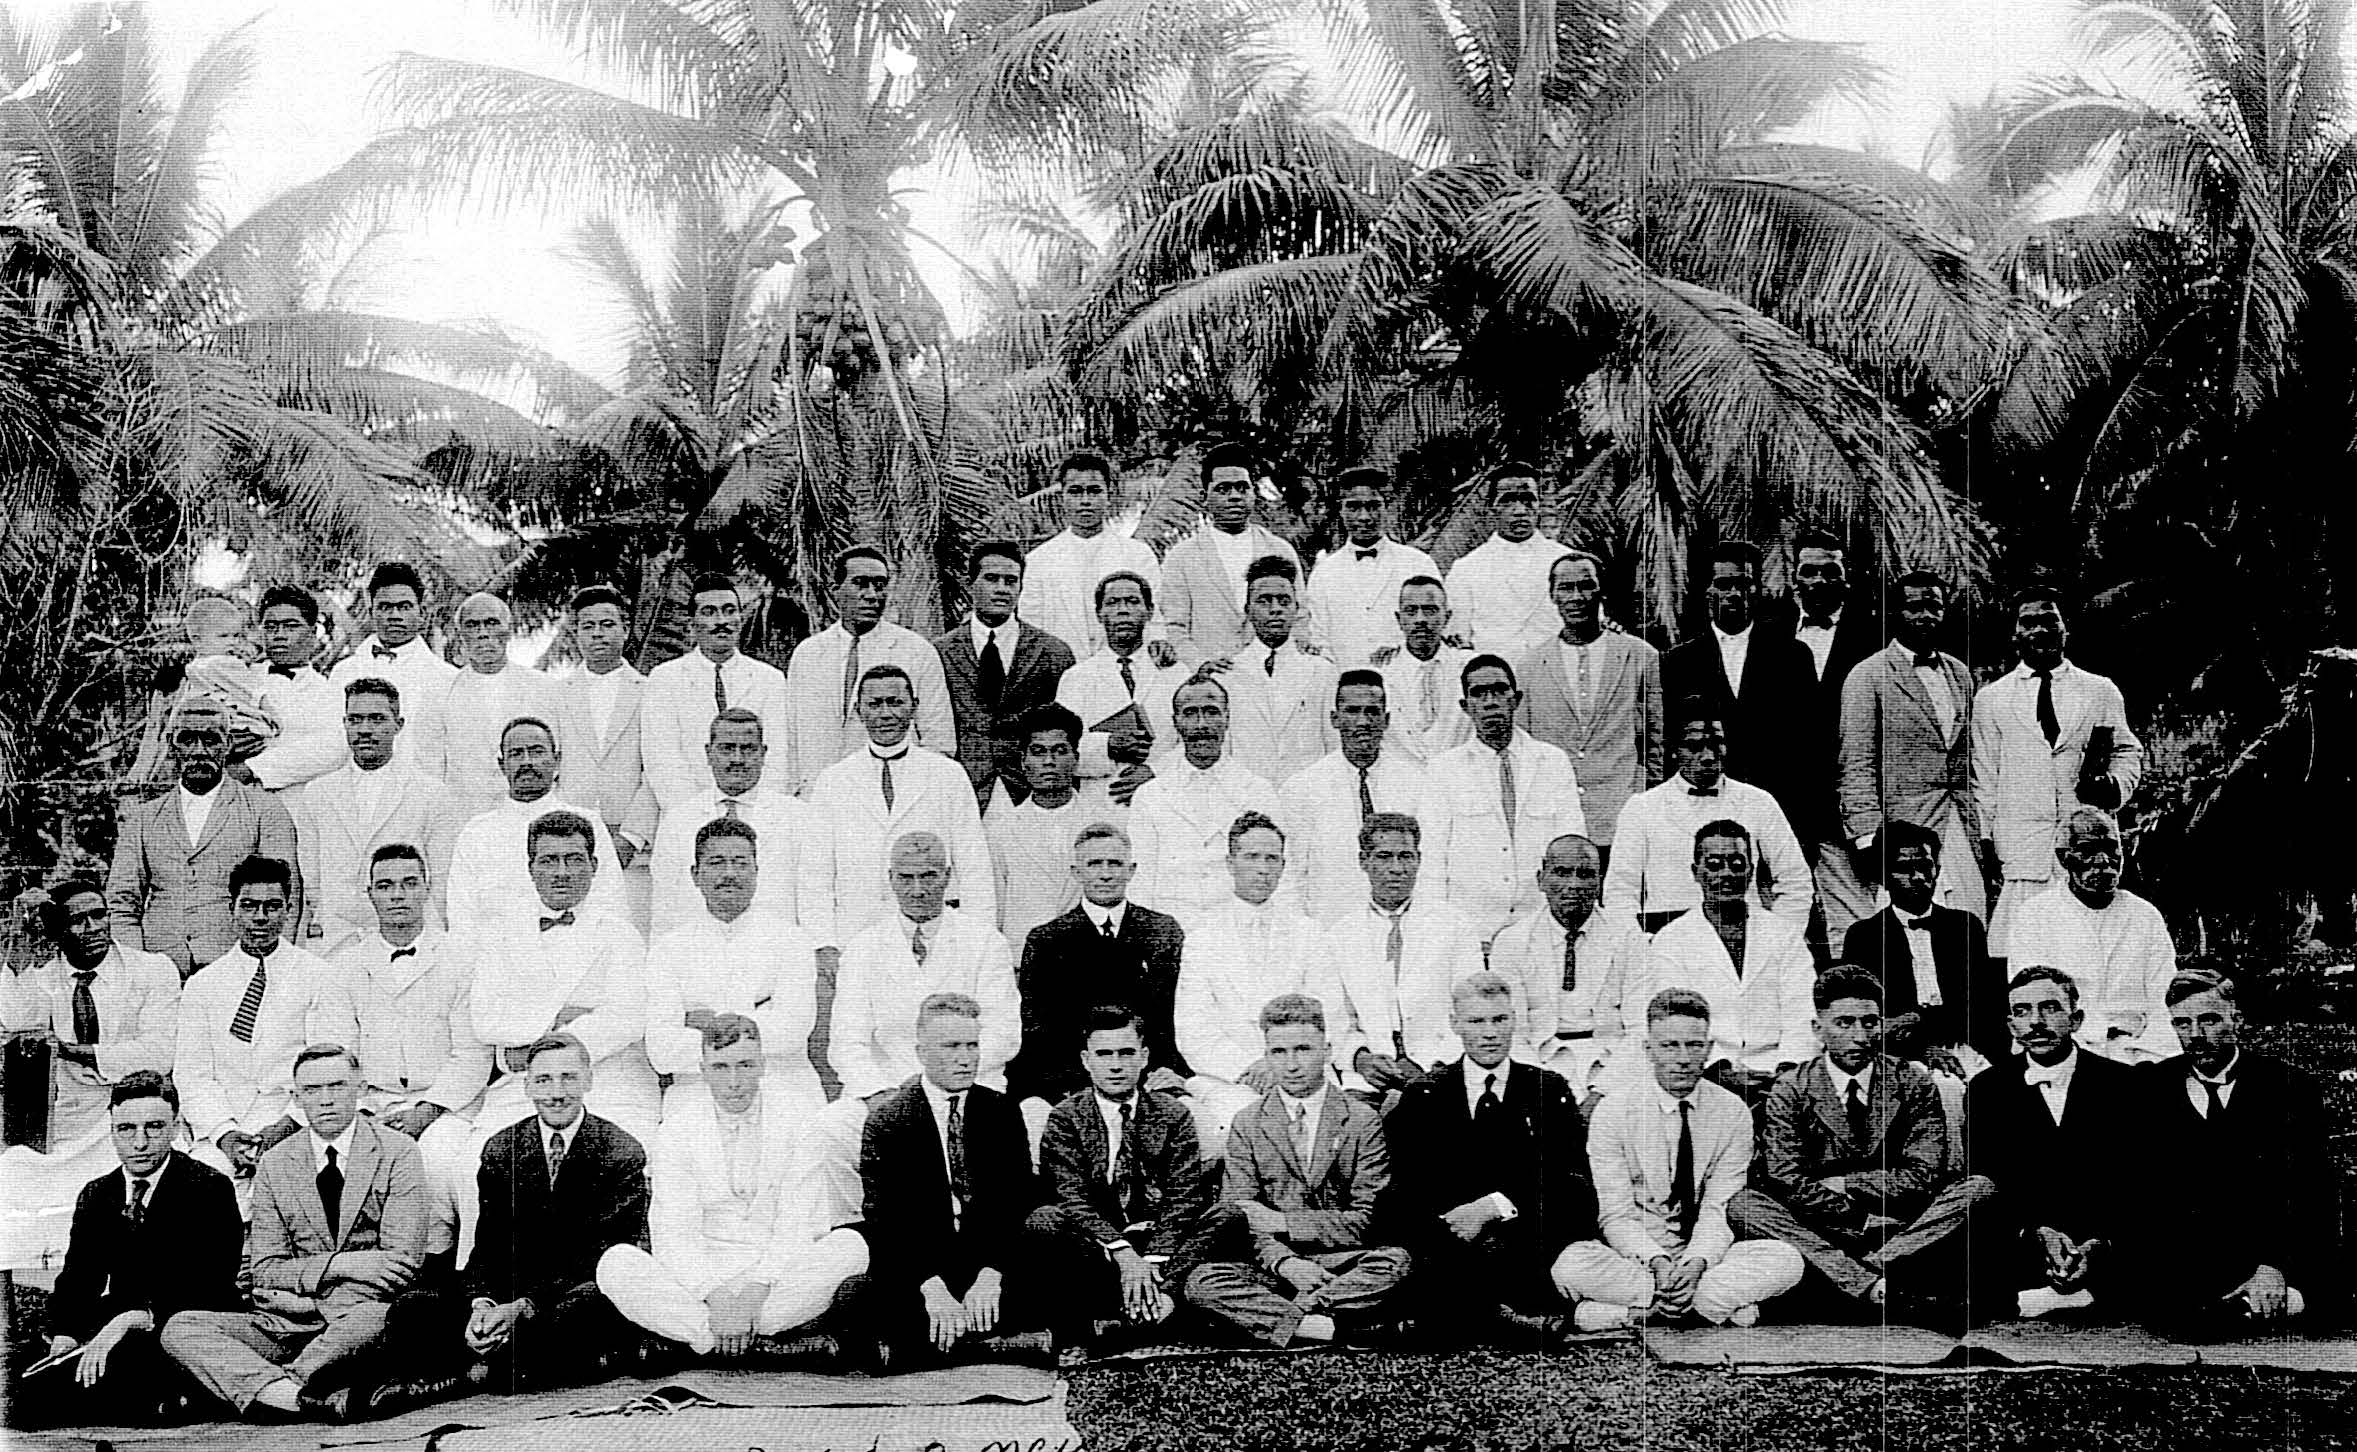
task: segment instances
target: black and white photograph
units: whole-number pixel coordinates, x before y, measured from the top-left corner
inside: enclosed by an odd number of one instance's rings
[[[1635,1452],[2357,1451],[2357,0],[0,0],[0,1447],[72,1452]]]

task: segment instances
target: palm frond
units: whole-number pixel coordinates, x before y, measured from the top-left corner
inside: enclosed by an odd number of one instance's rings
[[[583,418],[610,396],[602,386],[544,351],[517,343],[495,324],[434,324],[380,315],[315,311],[273,316],[249,317],[208,330],[200,341],[250,362],[262,377],[301,391],[347,368],[397,368],[427,372],[481,392],[529,391],[528,406],[559,421]]]
[[[1310,368],[1329,319],[1351,278],[1354,259],[1346,256],[1283,259],[1229,269],[1169,290],[1126,320],[1095,355],[1085,358],[1078,385],[1085,396],[1145,393],[1186,374],[1209,373],[1250,409],[1267,403],[1259,391],[1278,381],[1277,374]]]

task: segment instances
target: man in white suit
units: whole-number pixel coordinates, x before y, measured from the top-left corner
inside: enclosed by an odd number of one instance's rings
[[[1563,1075],[1586,1110],[1591,1110],[1599,1097],[1630,1081],[1636,1065],[1648,944],[1631,920],[1600,912],[1603,874],[1600,848],[1583,836],[1566,834],[1548,844],[1536,875],[1545,910],[1524,914],[1497,935],[1490,947],[1488,967],[1516,986],[1520,1057]]]
[[[1229,693],[1232,748],[1240,765],[1280,788],[1297,773],[1334,749],[1336,741],[1329,713],[1337,672],[1333,662],[1304,650],[1293,634],[1298,603],[1298,566],[1288,557],[1272,555],[1252,562],[1247,571],[1246,613],[1254,639],[1223,662],[1205,662],[1204,672],[1221,674]]]
[[[1630,797],[1658,783],[1663,777],[1667,750],[1659,652],[1639,637],[1605,628],[1600,560],[1580,550],[1556,558],[1549,572],[1551,596],[1564,627],[1520,664],[1516,673],[1524,689],[1517,721],[1531,735],[1566,752],[1578,777],[1589,838],[1608,860],[1620,810]]]
[[[1182,749],[1132,799],[1130,830],[1135,866],[1128,896],[1139,904],[1187,921],[1225,901],[1230,892],[1225,864],[1227,829],[1244,810],[1263,810],[1277,798],[1273,787],[1229,755],[1229,691],[1217,676],[1199,676],[1180,687],[1173,699],[1173,714]]]
[[[1971,779],[1982,839],[1983,869],[1992,884],[2003,883],[1989,936],[1992,955],[2009,956],[2007,926],[2017,907],[2058,880],[2056,846],[2060,824],[2079,800],[2083,780],[2094,793],[2087,804],[2115,812],[2132,796],[2142,773],[2143,748],[2128,722],[2121,692],[2111,680],[2082,670],[2064,657],[2068,636],[2061,599],[2050,590],[2032,589],[2015,598],[2015,645],[2021,661],[2015,670],[1982,688],[1973,703]],[[2089,754],[2102,757],[2089,770]]]
[[[1523,699],[1512,667],[1501,656],[1477,654],[1462,671],[1462,708],[1474,724],[1473,738],[1434,759],[1427,772],[1421,807],[1431,891],[1463,911],[1485,944],[1515,913],[1536,907],[1535,876],[1546,845],[1563,834],[1586,834],[1579,780],[1567,754],[1522,730],[1514,720]]]
[[[931,832],[949,847],[950,898],[984,923],[995,920],[996,906],[992,866],[971,781],[956,760],[910,740],[918,699],[911,675],[895,664],[871,666],[858,683],[856,708],[867,737],[863,748],[823,769],[805,795],[812,814],[823,826],[815,867],[830,892],[835,940],[845,941],[870,922],[895,911],[886,875],[890,844],[912,831]]]
[[[786,677],[774,667],[738,650],[743,608],[736,584],[723,574],[702,575],[693,583],[695,649],[655,667],[648,675],[640,713],[647,782],[666,816],[703,791],[709,779],[704,756],[710,723],[720,711],[746,710],[761,720],[768,734],[783,742],[789,731]]]
[[[629,1319],[660,1337],[685,1344],[699,1355],[825,1354],[839,1350],[814,1336],[784,1343],[776,1339],[825,1317],[844,1284],[867,1269],[867,1244],[857,1231],[833,1223],[824,1206],[824,1176],[807,1141],[815,1120],[763,1082],[766,1058],[755,1021],[732,1013],[718,1017],[703,1031],[702,1089],[680,1106],[651,1145],[650,1252],[633,1245],[611,1246],[599,1260],[595,1279],[602,1294]]]
[[[1362,829],[1360,861],[1370,890],[1364,906],[1325,927],[1325,964],[1317,972],[1339,1001],[1328,1006],[1344,1085],[1376,1101],[1452,1057],[1451,1003],[1455,984],[1483,969],[1480,936],[1472,921],[1443,898],[1419,891],[1422,833],[1415,818],[1378,812]]]
[[[1751,834],[1738,822],[1723,819],[1704,824],[1695,837],[1691,871],[1702,892],[1701,906],[1680,915],[1653,937],[1647,969],[1646,996],[1670,987],[1692,989],[1708,1002],[1715,1041],[1707,1068],[1711,1079],[1755,1104],[1783,1068],[1808,1061],[1816,1052],[1814,1003],[1815,964],[1801,928],[1775,913],[1752,911],[1750,897],[1753,869]]]
[[[1305,993],[1329,1005],[1340,1004],[1338,989],[1323,978],[1322,928],[1289,903],[1279,889],[1288,869],[1285,832],[1266,814],[1247,811],[1229,829],[1228,865],[1234,894],[1228,902],[1200,917],[1185,936],[1173,1018],[1179,1051],[1193,1073],[1186,1086],[1198,1112],[1206,1146],[1222,1145],[1232,1118],[1279,1082],[1259,1024],[1260,1008],[1279,995]]]
[[[459,669],[443,658],[427,637],[429,623],[424,582],[414,566],[398,560],[381,562],[372,570],[364,595],[373,629],[348,655],[336,662],[328,672],[329,683],[340,692],[356,680],[369,677],[391,681],[403,694],[409,726],[396,751],[408,765],[423,766],[417,754],[421,739],[439,735],[427,722]]]
[[[1570,547],[1539,532],[1538,470],[1524,462],[1512,461],[1496,467],[1489,486],[1494,531],[1491,537],[1458,559],[1449,570],[1446,582],[1459,627],[1475,651],[1500,655],[1510,661],[1526,659],[1556,633],[1560,622],[1549,591],[1549,569]]]
[[[420,768],[443,779],[460,799],[462,810],[478,813],[496,804],[502,795],[501,743],[507,724],[522,716],[551,722],[558,713],[562,695],[545,672],[512,663],[509,656],[513,625],[510,607],[496,595],[476,593],[460,604],[456,620],[467,667],[451,678],[431,711],[423,715],[417,749]]]
[[[696,842],[705,826],[724,817],[744,821],[757,831],[763,861],[757,906],[766,913],[802,927],[822,946],[835,947],[832,892],[821,867],[825,831],[805,804],[776,787],[769,772],[770,746],[762,718],[750,710],[733,706],[712,718],[704,747],[705,779],[702,789],[666,807],[651,853],[653,896],[651,917],[657,937],[697,918],[704,910],[704,898],[695,880]]]
[[[2153,1063],[2174,1057],[2178,1047],[2165,997],[2177,969],[2173,940],[2163,916],[2152,903],[2119,886],[2125,853],[2119,827],[2107,812],[2083,804],[2071,810],[2064,821],[2059,859],[2066,879],[2018,904],[2012,925],[2012,963],[2061,969],[2078,985],[2076,1001],[2082,1013],[2077,1040],[2089,1052],[2130,1064]]]
[[[1358,860],[1358,834],[1366,819],[1377,811],[1417,815],[1428,770],[1395,739],[1384,678],[1372,669],[1355,669],[1338,676],[1333,692],[1330,720],[1340,748],[1294,775],[1282,788],[1277,815],[1286,823],[1287,894],[1310,918],[1328,922],[1361,906],[1366,894],[1365,877]]]
[[[1143,574],[1120,570],[1098,581],[1095,598],[1103,648],[1077,661],[1060,679],[1055,703],[1077,715],[1084,728],[1078,749],[1078,777],[1085,783],[1101,784],[1115,804],[1126,806],[1155,772],[1154,760],[1169,755],[1175,736],[1171,707],[1176,690],[1192,677],[1192,667],[1156,658],[1155,649],[1169,656],[1168,642],[1148,642],[1145,631],[1155,609],[1152,588]]]
[[[786,788],[811,798],[813,784],[830,765],[859,756],[867,739],[860,699],[860,683],[871,669],[887,665],[897,667],[910,682],[910,721],[915,744],[934,754],[955,758],[957,742],[951,697],[938,651],[929,640],[883,617],[890,594],[891,572],[882,552],[870,546],[853,546],[836,556],[832,588],[837,621],[797,644],[788,664],[787,691],[790,728]]]
[[[519,920],[529,921],[534,903],[528,839],[532,824],[554,812],[570,813],[592,823],[600,873],[591,891],[600,905],[610,905],[617,915],[627,917],[616,883],[621,873],[616,846],[594,813],[556,790],[565,763],[552,728],[542,719],[525,717],[512,722],[500,738],[499,761],[508,785],[507,796],[496,806],[473,817],[460,830],[450,854],[446,896],[448,925],[453,934],[472,948]]]
[[[624,657],[630,622],[629,604],[617,589],[600,583],[577,591],[571,603],[573,642],[583,670],[559,682],[561,700],[554,726],[566,759],[566,794],[593,812],[612,840],[622,871],[620,880],[627,917],[643,932],[649,927],[651,885],[644,854],[655,838],[658,806],[645,774],[642,723],[647,681]]]
[[[1378,650],[1401,644],[1396,612],[1400,587],[1407,579],[1437,575],[1440,569],[1427,552],[1389,538],[1385,529],[1390,477],[1379,468],[1363,467],[1346,470],[1335,481],[1336,511],[1344,538],[1315,565],[1305,591],[1306,607],[1317,626],[1306,642],[1322,650],[1341,670],[1371,665]]]
[[[460,824],[458,800],[441,781],[399,760],[396,746],[405,726],[399,690],[390,681],[362,676],[343,689],[343,731],[349,750],[349,762],[283,795],[295,825],[306,893],[304,941],[328,954],[374,930],[378,916],[369,899],[371,864],[376,850],[391,843],[406,843],[423,854],[430,894],[425,909],[437,928],[445,921],[444,884]]]
[[[1118,476],[1115,466],[1102,455],[1084,451],[1068,455],[1057,468],[1066,528],[1032,550],[1025,564],[1016,615],[1031,625],[1059,638],[1082,660],[1107,642],[1096,610],[1101,582],[1119,571],[1136,575],[1150,604],[1162,568],[1150,544],[1108,524],[1114,510]],[[1159,641],[1158,621],[1143,632]]]
[[[1170,549],[1162,564],[1162,611],[1172,645],[1189,665],[1230,657],[1246,647],[1252,635],[1244,615],[1246,570],[1256,561],[1273,554],[1292,561],[1298,579],[1301,564],[1293,546],[1253,520],[1257,467],[1254,457],[1240,444],[1220,444],[1204,456],[1206,524]]]
[[[1414,755],[1425,762],[1471,738],[1472,723],[1460,707],[1462,670],[1474,652],[1447,642],[1452,613],[1444,583],[1437,575],[1418,575],[1401,583],[1395,615],[1402,636],[1399,647],[1379,647],[1371,663],[1381,670],[1398,737]]]

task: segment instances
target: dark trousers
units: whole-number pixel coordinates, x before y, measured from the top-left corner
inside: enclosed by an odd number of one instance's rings
[[[1555,1314],[1567,1309],[1552,1280],[1553,1262],[1564,1246],[1547,1244],[1519,1221],[1489,1224],[1471,1243],[1460,1239],[1441,1225],[1411,1244],[1412,1268],[1406,1299],[1416,1314],[1446,1328],[1462,1328],[1469,1333],[1485,1330],[1500,1306],[1531,1314]]]
[[[1078,1219],[1054,1203],[1034,1209],[1025,1226],[1026,1253],[1041,1291],[1039,1314],[1047,1327],[1067,1339],[1088,1334],[1095,1321],[1120,1319],[1124,1316],[1118,1267]],[[1132,1245],[1167,1257],[1160,1266],[1160,1287],[1176,1304],[1187,1277],[1232,1230],[1240,1234],[1241,1216],[1232,1207],[1221,1205],[1179,1234],[1133,1234]]]
[[[861,1315],[873,1335],[891,1348],[896,1366],[903,1357],[920,1359],[932,1353],[930,1322],[920,1283],[901,1279],[886,1281],[870,1274],[861,1304]],[[1043,1294],[1043,1279],[1026,1259],[1005,1256],[1012,1263],[997,1267],[1001,1276],[1000,1315],[989,1335],[1045,1328],[1050,1324],[1050,1306]],[[982,1268],[970,1262],[943,1270],[939,1276],[950,1294],[963,1300]]]
[[[534,1313],[513,1326],[507,1343],[481,1358],[490,1372],[481,1390],[511,1392],[594,1383],[635,1369],[640,1333],[590,1281],[530,1293]],[[401,1375],[434,1378],[463,1370],[476,1358],[466,1345],[465,1331],[472,1314],[471,1296],[453,1280],[411,1293],[396,1301],[389,1322],[390,1341],[402,1349]]]
[[[204,1394],[201,1387],[162,1351],[155,1334],[137,1332],[124,1338],[111,1353],[106,1374],[92,1387],[85,1389],[75,1379],[78,1363],[65,1364],[26,1378],[19,1372],[46,1353],[46,1338],[16,1358],[8,1379],[7,1425],[20,1431],[72,1426],[125,1426],[166,1425],[186,1420],[193,1401]]]
[[[1727,1207],[1729,1222],[1742,1238],[1779,1240],[1799,1251],[1811,1268],[1853,1301],[1865,1301],[1877,1279],[1886,1281],[1886,1288],[1952,1296],[1963,1293],[1966,1238],[1974,1208],[1995,1194],[1994,1184],[1984,1177],[1972,1176],[1954,1181],[1904,1217],[1878,1214],[1857,1225],[1842,1224],[1797,1211],[1763,1190],[1740,1190]]]

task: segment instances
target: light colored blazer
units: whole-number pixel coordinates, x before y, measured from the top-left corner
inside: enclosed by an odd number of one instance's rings
[[[1967,667],[1953,656],[1940,655],[1940,674],[1947,684],[1956,714],[1954,733],[1943,735],[1939,717],[1907,650],[1894,645],[1868,657],[1852,669],[1843,686],[1839,800],[1844,834],[1853,839],[1880,833],[1889,818],[1932,828],[1948,805],[1954,805],[1974,840],[1981,834],[1969,784],[1971,741],[1972,680]]]
[[[1982,833],[1994,841],[2008,879],[2049,881],[2056,875],[2055,834],[2061,820],[2075,803],[2079,773],[2092,731],[2100,725],[2111,729],[2115,749],[2110,769],[2123,801],[2130,799],[2141,776],[2144,749],[2127,722],[2122,694],[2110,679],[2081,670],[2066,660],[2054,675],[2053,698],[2060,731],[2055,743],[2047,743],[2036,717],[2037,680],[2024,665],[1982,688],[1974,702],[1970,778]]]
[[[832,886],[832,927],[838,944],[875,919],[897,910],[887,879],[890,845],[906,832],[929,831],[941,837],[950,854],[950,894],[956,905],[985,922],[996,920],[996,900],[992,863],[971,781],[954,759],[917,745],[894,762],[894,802],[888,811],[880,791],[880,769],[866,747],[821,770],[803,798],[821,830],[817,853],[802,859],[801,872],[819,872]]]
[[[1233,654],[1250,640],[1251,634],[1244,617],[1241,585],[1228,574],[1211,539],[1212,528],[1206,523],[1170,549],[1163,561],[1163,592],[1158,600],[1171,642],[1183,661],[1192,664]],[[1301,564],[1293,546],[1255,521],[1246,528],[1252,543],[1249,559],[1276,554]]]
[[[652,1198],[649,1221],[653,1257],[699,1300],[729,1280],[748,1275],[776,1282],[786,1279],[794,1262],[829,1230],[817,1167],[816,1120],[790,1098],[766,1085],[762,1088],[761,1155],[754,1195],[742,1200],[733,1192],[716,1109],[707,1088],[699,1085],[673,1099],[651,1148]]]
[[[595,729],[592,709],[583,692],[569,688],[576,677],[560,683],[556,728],[563,757],[559,790],[563,795],[595,811],[611,832],[628,832],[644,844],[653,841],[657,816],[656,799],[647,782],[642,741],[641,716],[646,689],[646,678],[626,663],[618,669],[624,672],[602,738]]]
[[[236,865],[251,854],[276,857],[298,871],[288,920],[290,935],[302,914],[302,886],[295,824],[282,802],[265,790],[225,777],[197,843],[189,843],[175,785],[150,801],[122,807],[107,893],[115,937],[171,959],[184,978],[229,950],[236,941],[227,880]]]
[[[1586,715],[1581,714],[1558,640],[1537,647],[1516,668],[1524,696],[1518,722],[1527,733],[1563,751],[1573,762],[1590,836],[1601,845],[1610,845],[1621,808],[1631,796],[1661,782],[1665,773],[1666,735],[1659,652],[1635,635],[1607,631],[1597,642],[1599,675],[1593,686],[1593,707]]]
[[[1332,661],[1307,653],[1291,642],[1277,653],[1278,671],[1273,677],[1265,672],[1266,649],[1256,639],[1242,648],[1234,666],[1220,676],[1229,696],[1231,724],[1228,743],[1239,764],[1281,789],[1294,774],[1340,747],[1331,719],[1338,671]]]
[[[296,828],[306,893],[303,938],[325,952],[374,931],[377,917],[366,893],[371,857],[377,848],[392,843],[410,843],[426,855],[430,925],[442,926],[451,853],[461,821],[458,798],[439,780],[396,758],[381,770],[389,774],[374,816],[364,817],[355,804],[354,788],[361,771],[350,762],[283,795]]]
[[[429,1215],[422,1154],[411,1139],[362,1117],[355,1122],[349,1156],[341,1166],[344,1178],[337,1229],[330,1231],[319,1196],[311,1137],[307,1130],[291,1135],[263,1156],[256,1170],[247,1249],[256,1311],[273,1330],[283,1333],[317,1332],[330,1320],[360,1305],[385,1299],[382,1293],[344,1281],[322,1290],[329,1261],[338,1252],[379,1250],[402,1256],[415,1265],[422,1262]]]
[[[1254,1200],[1287,1216],[1282,1234],[1252,1233],[1258,1263],[1271,1271],[1291,1256],[1345,1251],[1367,1246],[1377,1204],[1388,1190],[1391,1176],[1388,1148],[1379,1118],[1366,1104],[1328,1084],[1307,1164],[1298,1157],[1282,1089],[1272,1091],[1236,1116],[1227,1138],[1225,1192],[1231,1204]]]

